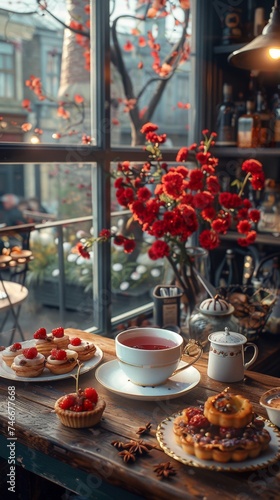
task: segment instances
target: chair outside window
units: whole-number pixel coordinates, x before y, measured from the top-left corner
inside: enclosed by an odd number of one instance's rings
[[[2,228],[0,230],[0,238],[4,237],[7,244],[7,239],[18,235],[22,245],[21,247],[4,247],[0,256],[0,333],[5,333],[4,328],[9,317],[12,316],[12,327],[8,330],[11,332],[10,343],[12,345],[17,330],[22,340],[24,340],[23,332],[19,322],[19,317],[22,303],[28,298],[28,290],[25,286],[25,282],[28,264],[33,257],[29,247],[30,232],[34,227],[33,223],[24,225]]]

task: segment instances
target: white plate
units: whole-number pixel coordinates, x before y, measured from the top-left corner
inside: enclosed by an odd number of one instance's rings
[[[221,471],[227,471],[240,472],[259,469],[265,467],[269,464],[274,462],[280,458],[279,448],[280,444],[280,434],[277,428],[269,421],[265,419],[265,428],[269,431],[271,438],[268,449],[259,456],[253,459],[249,459],[242,462],[230,462],[226,463],[202,460],[194,456],[187,453],[176,443],[173,431],[173,424],[176,417],[180,415],[180,412],[179,412],[163,420],[158,426],[156,434],[158,441],[161,447],[167,455],[186,465],[212,470]]]
[[[181,396],[195,387],[200,382],[200,374],[197,369],[191,366],[184,371],[167,380],[167,382],[159,386],[152,387],[135,385],[130,381],[121,369],[117,360],[113,360],[101,365],[96,371],[95,376],[99,383],[110,391],[127,398],[138,400],[158,400],[175,398]]]
[[[76,367],[71,372],[63,374],[58,375],[52,374],[49,370],[45,368],[41,376],[37,377],[18,377],[12,369],[6,365],[7,364],[3,361],[1,351],[0,353],[0,377],[5,378],[11,380],[15,380],[25,382],[40,382],[60,380],[62,379],[69,378],[76,373]],[[103,357],[103,352],[97,345],[96,350],[94,357],[88,361],[84,361],[81,369],[80,374],[86,373],[94,368],[99,365]],[[30,347],[35,345],[34,340],[28,340],[21,343],[24,348]]]

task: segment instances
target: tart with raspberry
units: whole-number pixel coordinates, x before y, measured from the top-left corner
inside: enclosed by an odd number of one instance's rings
[[[58,349],[66,349],[68,348],[69,340],[69,336],[65,334],[64,328],[62,327],[59,327],[52,329],[51,336],[52,334],[55,345]]]
[[[59,349],[55,348],[51,350],[51,354],[47,357],[45,365],[47,369],[48,369],[54,374],[58,375],[67,373],[72,371],[76,367],[77,363],[78,356],[76,352],[72,350],[66,349]]]
[[[2,358],[4,362],[5,362],[7,366],[11,367],[15,357],[23,352],[23,349],[21,343],[17,342],[8,347],[3,349],[1,355],[2,353]]]
[[[76,382],[76,392],[67,394],[56,401],[54,408],[55,411],[62,424],[68,427],[75,428],[83,428],[95,426],[100,421],[106,406],[106,404],[104,400],[100,398],[94,387],[88,387],[84,389],[79,388],[79,376],[81,365],[79,364],[77,375],[75,376]]]
[[[30,348],[23,349],[22,353],[14,357],[13,363],[11,364],[11,368],[13,369],[17,376],[22,377],[28,377],[32,378],[37,377],[41,375],[44,369],[45,365],[45,358],[42,354],[37,351],[36,347],[28,347]]]
[[[41,327],[34,333],[33,338],[36,340],[35,345],[38,351],[46,357],[50,355],[52,349],[56,347],[56,345],[54,341],[54,338],[52,334],[47,334],[47,330],[43,327]]]
[[[84,340],[83,340],[79,337],[73,337],[75,338],[70,338],[70,343],[68,344],[68,348],[77,352],[78,358],[81,361],[86,361],[93,358],[95,354],[96,350],[96,346],[91,342]]]
[[[253,412],[251,402],[239,395],[235,396],[226,390],[216,396],[208,399],[203,407],[192,407],[184,409],[179,416],[175,418],[173,426],[173,432],[175,437],[176,443],[180,445],[186,453],[193,455],[202,460],[211,460],[224,463],[232,461],[239,462],[258,457],[264,450],[268,448],[271,437],[269,433],[264,427],[264,421],[256,416]]]

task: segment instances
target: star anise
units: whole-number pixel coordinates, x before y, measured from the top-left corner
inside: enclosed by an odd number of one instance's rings
[[[151,422],[147,423],[144,427],[139,427],[138,431],[136,433],[140,435],[143,434],[148,433],[150,430],[152,426]]]
[[[114,440],[116,441],[112,441],[111,444],[113,446],[118,449],[124,449],[124,443],[123,443],[120,441]]]
[[[130,452],[135,453],[141,455],[148,453],[152,448],[153,450],[153,446],[148,443],[147,443],[142,440],[136,441],[138,440],[133,440],[135,441],[130,441],[130,445],[129,450]]]
[[[172,476],[176,475],[176,471],[169,461],[164,463],[157,464],[154,468],[154,471],[157,475],[159,477],[162,479],[162,478],[166,478],[166,479]]]
[[[124,461],[125,462],[127,463],[131,461],[135,462],[136,461],[136,457],[134,453],[129,450],[124,450],[118,453],[118,455],[122,457]]]

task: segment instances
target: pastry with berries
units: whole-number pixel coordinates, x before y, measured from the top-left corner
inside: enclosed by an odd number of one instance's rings
[[[190,407],[183,410],[180,415],[175,418],[173,426],[173,432],[175,437],[176,443],[180,445],[186,453],[193,455],[202,460],[211,460],[224,463],[232,461],[237,462],[258,457],[262,452],[268,448],[271,437],[269,433],[264,427],[264,423],[263,419],[257,417],[254,413],[250,401],[242,396],[231,394],[227,388],[226,390],[217,395],[209,397],[203,407]]]
[[[50,355],[52,349],[56,347],[56,346],[53,335],[51,334],[47,334],[46,328],[40,327],[34,334],[33,336],[35,340],[35,345],[38,351],[46,357]]]
[[[2,352],[1,351],[3,361],[5,362],[7,366],[11,367],[15,357],[23,352],[23,349],[21,343],[17,342],[8,347],[3,349]]]
[[[43,373],[45,365],[45,359],[44,355],[38,352],[36,347],[24,348],[22,353],[14,357],[13,363],[11,365],[12,370],[16,373],[17,376],[22,377],[32,378],[40,376]]]
[[[68,345],[68,349],[70,349],[76,351],[78,355],[78,359],[81,361],[86,361],[94,357],[96,351],[96,347],[93,343],[86,340],[83,340],[79,337],[73,337],[75,338],[70,338],[70,342]]]
[[[106,406],[106,404],[104,400],[100,398],[94,387],[88,387],[84,389],[79,388],[79,377],[81,365],[79,364],[77,375],[75,376],[76,382],[76,392],[68,394],[58,399],[55,404],[54,409],[62,424],[68,427],[75,428],[83,428],[95,426],[100,421]]]
[[[66,335],[63,327],[58,327],[53,329],[52,330],[51,335],[52,335],[55,345],[58,349],[67,349],[70,340],[68,335]]]
[[[45,365],[47,369],[48,369],[54,374],[58,375],[70,372],[76,367],[77,363],[78,356],[76,352],[72,350],[66,349],[61,349],[53,348],[49,356],[47,357]]]

